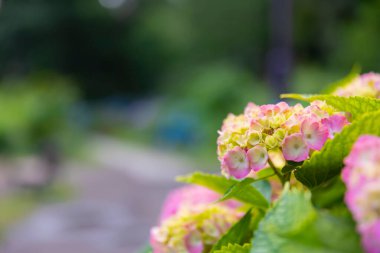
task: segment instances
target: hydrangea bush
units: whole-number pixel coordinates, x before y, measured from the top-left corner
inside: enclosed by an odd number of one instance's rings
[[[260,105],[249,103],[241,114],[227,116],[218,132],[217,146],[217,156],[220,162],[220,175],[209,174],[198,172],[177,178],[180,182],[192,184],[173,191],[165,200],[157,226],[151,229],[150,246],[147,252],[160,253],[179,252],[200,253],[212,252],[221,253],[269,253],[273,252],[296,253],[310,252],[315,253],[351,253],[357,252],[380,253],[380,75],[375,73],[359,74],[354,73],[334,85],[324,94],[285,94],[281,97],[301,100],[308,103],[291,105],[283,101],[276,104]]]

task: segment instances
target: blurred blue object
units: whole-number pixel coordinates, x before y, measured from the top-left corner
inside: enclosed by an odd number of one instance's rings
[[[166,145],[173,146],[193,146],[197,144],[201,138],[202,132],[195,131],[201,123],[194,112],[185,112],[174,109],[166,115],[162,116],[162,120],[158,124],[156,132],[156,140]]]

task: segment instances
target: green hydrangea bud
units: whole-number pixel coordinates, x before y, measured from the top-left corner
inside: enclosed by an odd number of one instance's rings
[[[259,131],[255,131],[253,130],[247,133],[248,134],[247,143],[248,144],[252,146],[254,146],[260,143],[262,138],[261,133]]]
[[[280,128],[276,130],[273,135],[276,139],[280,142],[285,138],[287,131],[284,129]]]
[[[268,149],[272,149],[278,147],[279,143],[277,139],[273,136],[269,135],[267,135],[265,139],[265,144],[267,148]]]

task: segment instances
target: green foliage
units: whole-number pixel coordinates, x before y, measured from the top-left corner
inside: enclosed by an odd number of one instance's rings
[[[270,167],[266,167],[268,168],[265,168],[261,170],[256,173],[256,178],[259,179],[264,179],[271,176],[275,175],[275,174],[274,170]]]
[[[336,90],[341,87],[343,87],[350,83],[356,78],[360,75],[361,69],[358,65],[354,65],[352,69],[348,75],[341,79],[337,81],[332,83],[325,88],[322,92],[322,93],[327,94],[332,93]]]
[[[380,100],[373,98],[354,96],[356,97],[343,97],[331,95],[313,95],[291,94],[284,94],[280,96],[283,98],[291,98],[300,100],[310,102],[317,100],[321,100],[326,102],[327,104],[332,106],[338,110],[338,111],[349,112],[354,120],[361,117],[365,113],[380,110]]]
[[[360,64],[365,70],[379,70],[380,64],[378,59],[379,55],[376,51],[380,42],[379,30],[380,28],[380,18],[377,11],[380,9],[380,1],[376,0],[370,1],[352,1],[350,5],[355,8],[351,12],[353,15],[347,22],[341,25],[341,29],[337,29],[331,36],[335,38],[335,42],[331,41],[332,47],[330,58],[328,59],[332,66],[330,67],[349,68],[351,64],[356,63]]]
[[[199,172],[195,172],[195,173],[185,176],[178,177],[177,180],[181,182],[195,184],[203,186],[221,194],[225,193],[239,181],[232,179],[228,179],[222,176],[217,175],[213,175]],[[244,184],[244,191],[239,190],[239,194],[233,194],[233,197],[238,200],[251,205],[255,207],[263,208],[267,208],[269,204],[263,195],[257,189],[252,186],[248,184]]]
[[[160,59],[160,65],[185,65],[191,68],[195,62],[230,58],[238,56],[239,60],[252,61],[257,64],[262,56],[261,51],[266,47],[265,38],[266,28],[262,24],[267,21],[265,13],[268,5],[266,1],[260,0],[255,1],[243,0],[239,1],[217,0],[204,1],[200,0],[173,2],[162,1],[146,2],[140,9],[134,25],[130,39],[134,48],[141,52],[140,60],[149,65],[157,62],[148,55]],[[229,10],[229,19],[225,19],[226,10]],[[151,46],[147,48],[144,42],[151,42]],[[248,27],[244,24],[252,24]],[[137,53],[131,51],[132,55]]]
[[[257,181],[252,183],[252,186],[256,188],[257,190],[261,192],[261,194],[265,197],[269,204],[271,201],[272,191],[272,187],[270,183],[266,180],[259,180]]]
[[[4,236],[6,231],[11,225],[15,223],[23,217],[37,206],[36,200],[33,198],[26,194],[18,194],[18,195],[3,197],[1,198],[0,217],[0,239]]]
[[[234,184],[228,189],[220,199],[219,201],[223,201],[240,195],[247,191],[250,187],[251,183],[255,182],[256,180],[252,178],[246,178]]]
[[[70,81],[56,76],[49,75],[47,76],[34,76],[21,80],[9,80],[3,81],[0,90],[0,148],[1,152],[16,153],[33,150],[44,141],[53,139],[57,140],[67,133],[69,127],[68,114],[71,105],[76,99],[76,91],[70,85]]]
[[[268,202],[270,202],[271,189],[269,183],[266,181],[260,181],[260,179],[246,178],[241,181],[239,181],[231,186],[224,194],[219,201],[222,201],[233,198],[237,198],[239,196],[246,194],[251,191],[252,191],[252,186],[256,189],[261,193],[263,197],[265,197]]]
[[[252,243],[251,253],[271,253],[275,252],[292,253],[322,253],[326,252],[333,253],[352,253],[361,252],[359,241],[355,231],[353,222],[344,218],[331,216],[321,211],[317,211],[312,205],[310,200],[311,194],[308,192],[303,192],[296,190],[291,191],[286,187],[281,197],[267,213],[260,223],[258,228],[255,233]]]
[[[313,153],[310,159],[305,161],[302,166],[298,167],[295,172],[295,175],[297,179],[310,188],[316,187],[330,180],[334,177],[340,174],[340,172],[343,166],[343,159],[348,155],[352,145],[360,135],[367,134],[380,135],[380,111],[364,114],[364,116],[344,128],[341,133],[337,134],[332,140],[328,140],[322,149]]]
[[[223,247],[219,250],[215,251],[215,253],[249,253],[251,246],[250,244],[244,244],[243,246],[236,244],[230,244],[226,246],[221,246]]]
[[[196,65],[189,68],[166,81],[166,85],[164,92],[168,95],[160,111],[160,115],[153,123],[154,129],[164,129],[174,125],[176,126],[181,125],[181,122],[188,121],[187,125],[189,134],[185,135],[200,144],[206,145],[210,147],[212,154],[215,154],[215,146],[214,141],[217,137],[216,129],[220,128],[221,123],[228,113],[240,114],[249,101],[257,103],[268,103],[271,98],[270,92],[267,86],[253,75],[249,69],[242,68],[226,61],[217,61],[211,63]],[[200,145],[194,145],[198,150]],[[179,127],[174,128],[179,131]]]
[[[251,210],[249,210],[244,216],[242,219],[229,229],[227,233],[215,244],[211,250],[210,253],[218,252],[218,250],[221,250],[223,246],[228,247],[228,245],[233,244],[244,245],[242,244],[247,243],[251,240],[253,231],[252,228],[251,224],[252,216]]]
[[[122,7],[112,10],[104,8],[96,1],[77,0],[55,1],[41,0],[37,2],[14,0],[2,5],[0,36],[0,62],[2,62],[1,75],[12,73],[22,74],[29,70],[50,69],[54,71],[68,73],[81,81],[80,85],[85,86],[88,94],[103,96],[105,88],[109,91],[147,92],[155,85],[161,84],[163,75],[174,73],[173,66],[178,69],[188,69],[202,62],[227,60],[257,71],[257,75],[265,68],[266,53],[271,43],[268,43],[270,3],[263,0],[251,1],[247,0],[235,1],[222,0],[166,1],[141,1],[136,9],[135,1],[126,1]],[[335,69],[330,65],[325,68],[334,73],[341,67],[347,68],[357,61],[368,69],[378,69],[379,19],[377,12],[380,1],[338,1],[330,2],[305,0],[294,2],[294,45],[297,50],[297,55],[303,62],[316,63],[316,69],[329,62],[335,63]],[[77,38],[73,41],[66,38]]]
[[[288,92],[295,92],[305,94],[313,94],[318,93],[326,89],[325,86],[329,87],[328,83],[329,84],[333,82],[334,80],[338,80],[342,75],[341,73],[333,69],[324,67],[322,69],[319,65],[305,64],[295,66],[291,79],[289,82],[289,87]]]
[[[324,184],[320,187],[319,187],[312,191],[312,201],[315,206],[321,208],[330,208],[338,206],[343,206],[343,200],[346,189],[346,188],[340,177],[336,177],[326,184]]]

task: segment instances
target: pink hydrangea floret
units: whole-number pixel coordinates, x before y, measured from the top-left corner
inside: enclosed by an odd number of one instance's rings
[[[353,79],[345,85],[335,90],[333,94],[340,96],[348,97],[353,96],[363,96],[367,97],[380,98],[380,74],[372,72],[371,72],[360,75]]]
[[[233,200],[215,203],[221,197],[220,195],[201,186],[186,186],[175,190],[170,193],[164,203],[158,225],[151,229],[150,243],[154,253],[188,252],[191,253],[202,253],[204,249],[217,242],[227,231],[230,227],[242,217],[242,212],[237,209],[242,205]]]
[[[352,213],[357,225],[358,232],[361,234],[363,247],[369,253],[380,253],[380,138],[375,136],[365,135],[360,137],[353,146],[351,152],[345,159],[345,166],[342,172],[342,178],[347,188],[345,196],[345,202]]]

